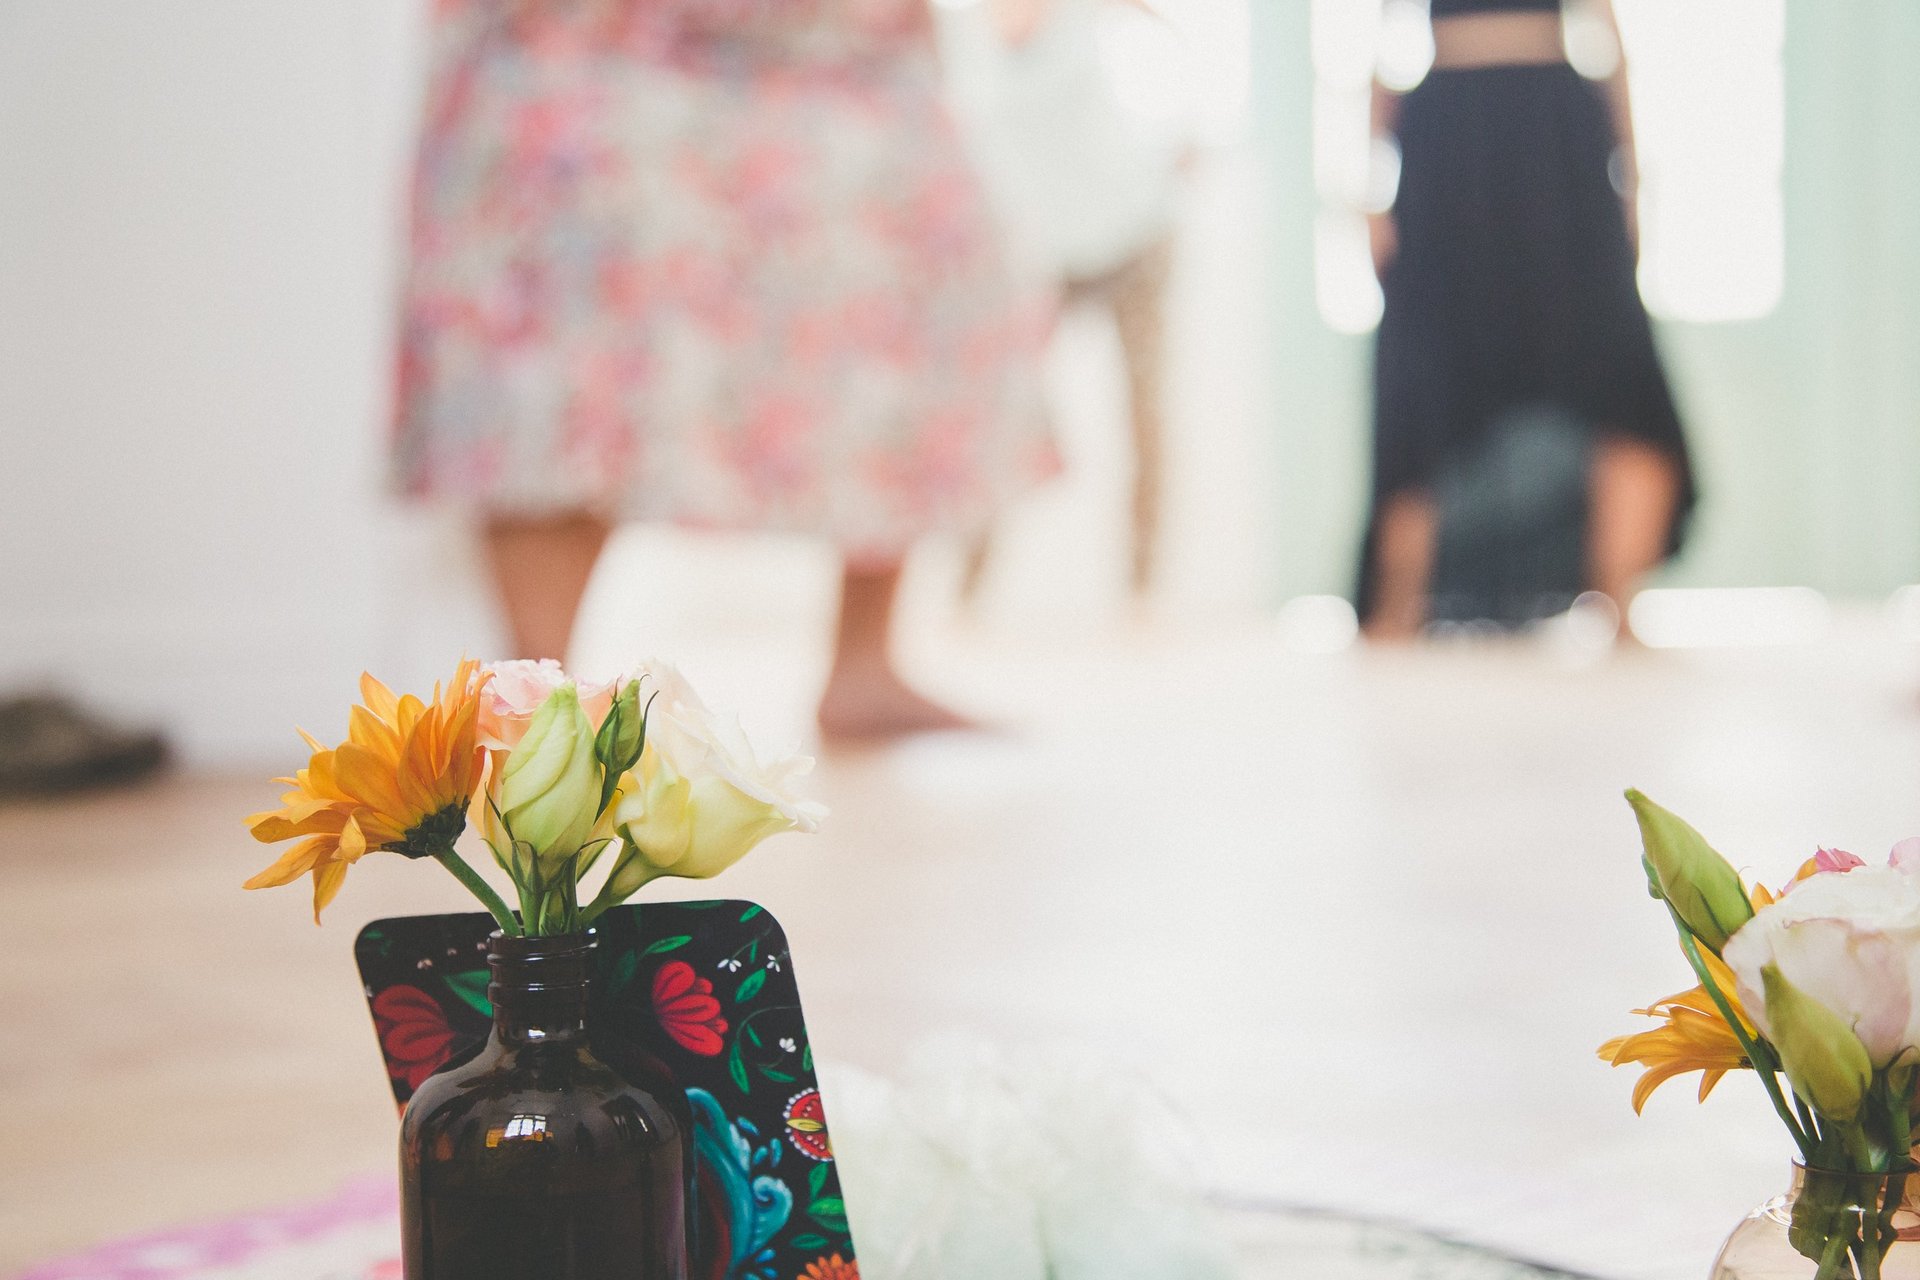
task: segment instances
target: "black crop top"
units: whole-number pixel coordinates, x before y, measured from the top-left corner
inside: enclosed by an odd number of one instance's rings
[[[1430,0],[1430,11],[1433,19],[1475,13],[1498,12],[1539,12],[1558,13],[1561,8],[1561,0]]]

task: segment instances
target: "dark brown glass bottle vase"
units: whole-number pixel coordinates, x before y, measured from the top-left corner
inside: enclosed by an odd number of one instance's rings
[[[508,938],[495,933],[490,958],[494,1028],[477,1057],[428,1078],[403,1114],[401,1146],[404,1276],[417,1280],[686,1280],[685,1232],[686,1140],[669,1102],[626,1081],[590,1051],[588,1025],[589,937]]]

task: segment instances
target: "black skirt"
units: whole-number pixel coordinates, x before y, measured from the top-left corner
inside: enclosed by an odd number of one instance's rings
[[[1371,605],[1374,540],[1381,504],[1408,490],[1430,491],[1447,467],[1474,452],[1496,425],[1540,406],[1573,417],[1595,434],[1629,437],[1669,453],[1681,472],[1681,496],[1669,535],[1669,552],[1679,549],[1696,490],[1680,423],[1637,287],[1635,257],[1609,169],[1617,140],[1600,88],[1564,64],[1435,71],[1402,100],[1398,128],[1402,167],[1394,214],[1399,246],[1382,282],[1385,306],[1377,337],[1372,498],[1358,597],[1363,617]]]

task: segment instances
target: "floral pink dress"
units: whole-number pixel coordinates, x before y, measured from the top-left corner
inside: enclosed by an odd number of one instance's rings
[[[893,555],[928,530],[972,528],[1058,465],[1043,416],[1038,355],[1050,320],[1048,301],[1013,272],[940,100],[924,0],[543,0],[537,18],[516,17],[512,0],[439,0],[404,309],[395,458],[401,484],[413,494],[465,499],[489,511],[535,514],[582,510],[703,527],[787,530],[828,536],[851,554]]]

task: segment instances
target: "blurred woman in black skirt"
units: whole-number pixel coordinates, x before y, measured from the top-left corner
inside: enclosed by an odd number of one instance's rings
[[[1677,549],[1695,494],[1684,438],[1635,280],[1634,157],[1624,62],[1604,84],[1585,79],[1566,62],[1559,0],[1431,0],[1435,58],[1429,75],[1405,96],[1375,85],[1374,130],[1397,141],[1402,168],[1393,209],[1372,219],[1373,245],[1385,299],[1376,352],[1373,499],[1361,571],[1360,610],[1371,637],[1411,638],[1426,624],[1441,518],[1435,481],[1509,416],[1539,406],[1582,424],[1588,436],[1584,583],[1624,608],[1639,579]],[[1599,17],[1615,26],[1609,0],[1598,0]]]

